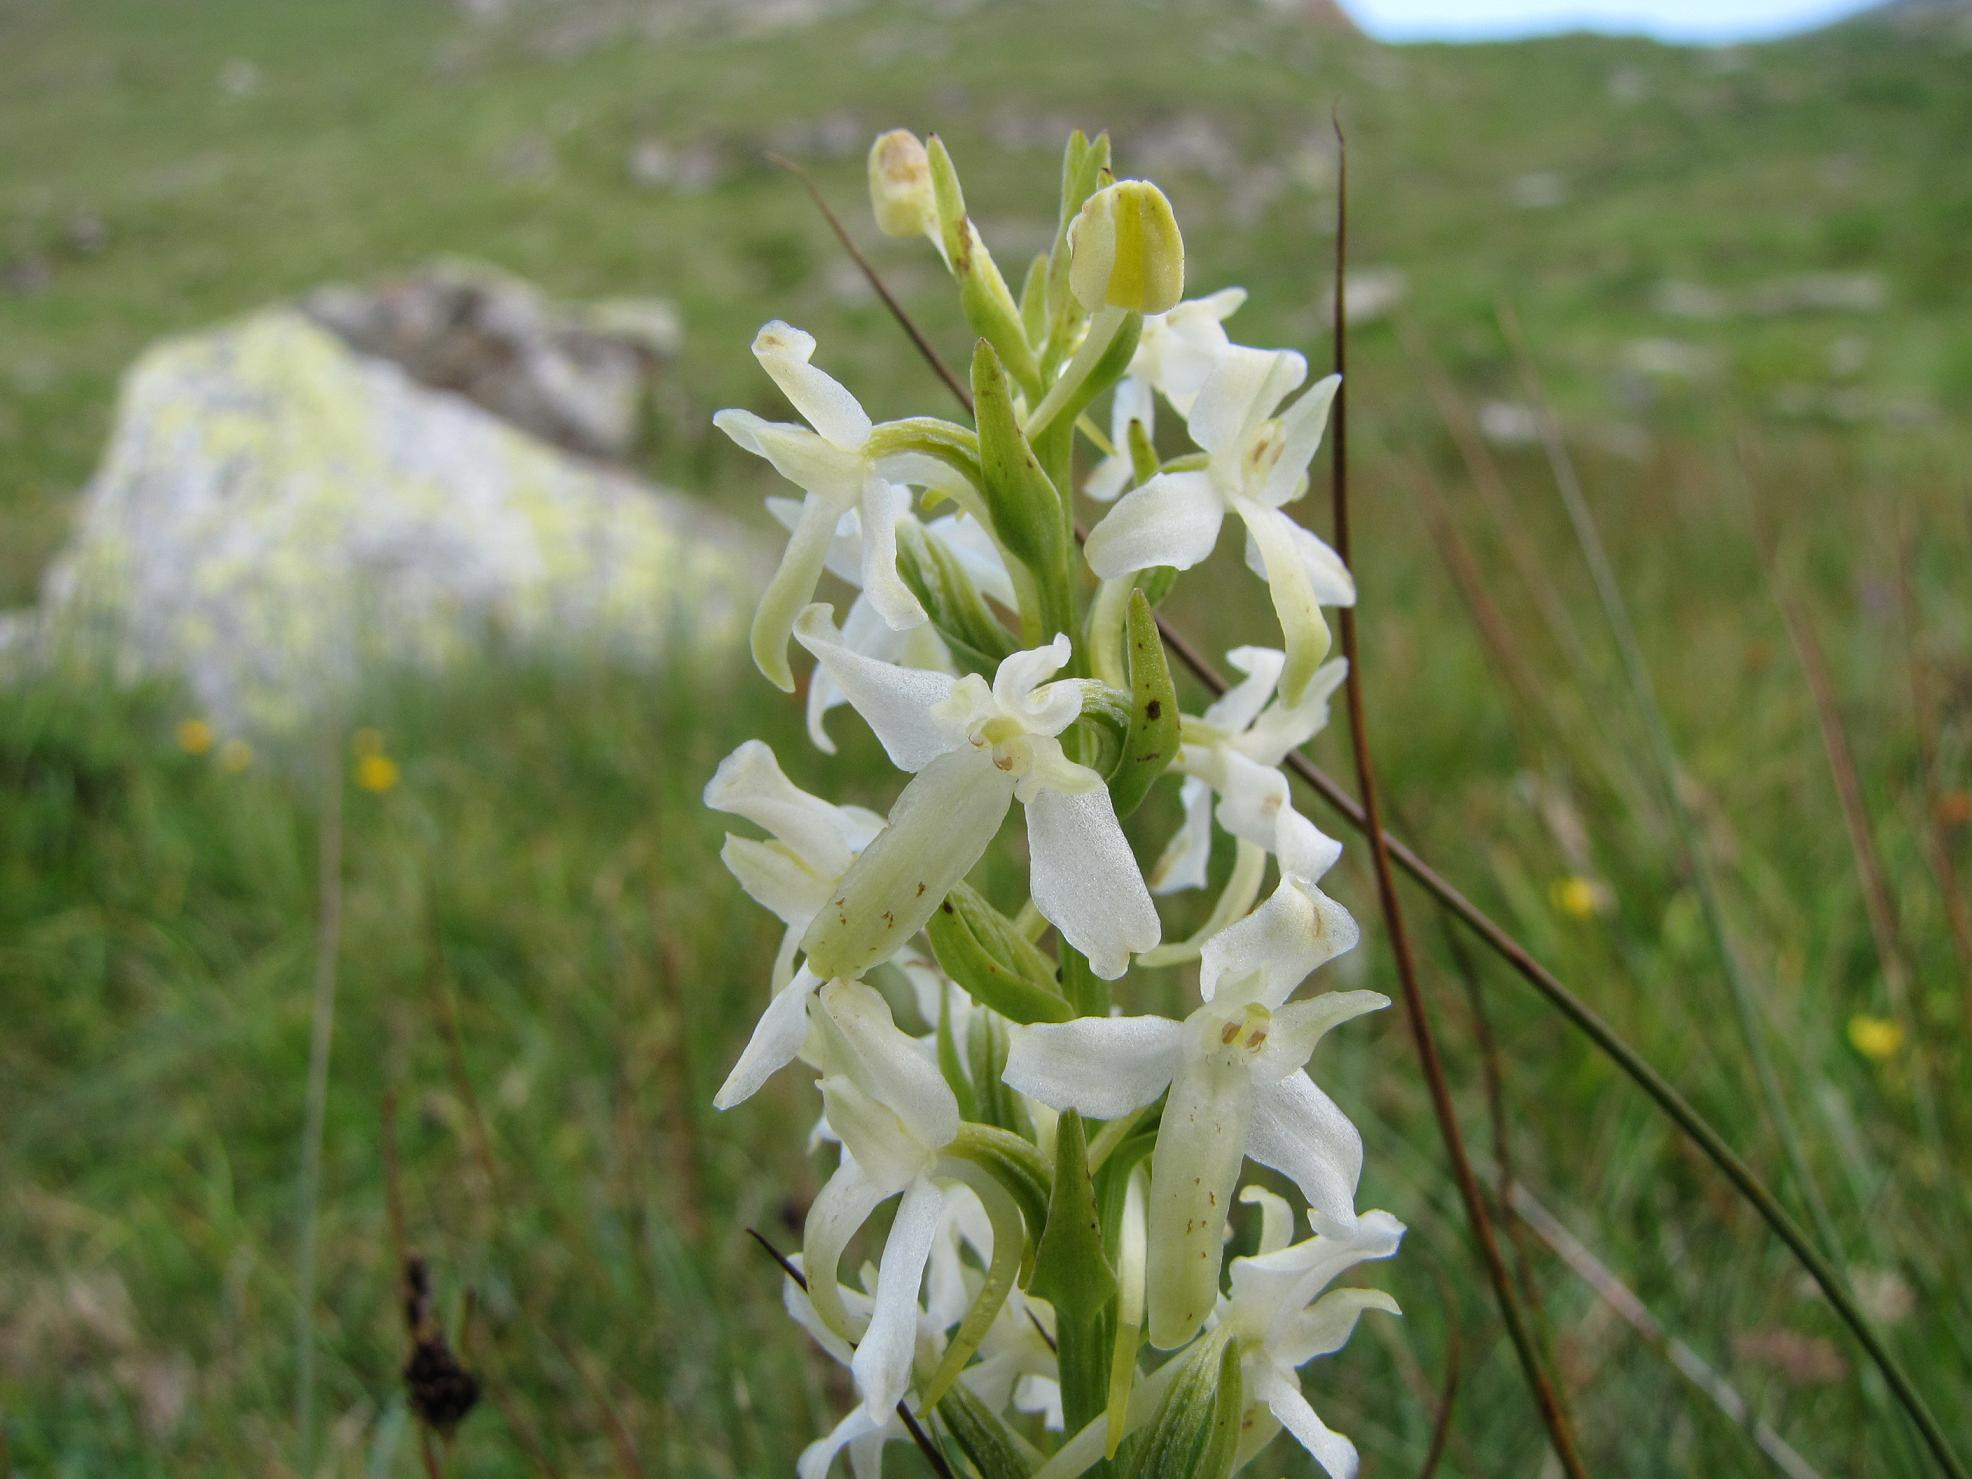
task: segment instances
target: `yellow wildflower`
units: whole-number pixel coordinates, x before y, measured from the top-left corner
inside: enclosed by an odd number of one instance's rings
[[[179,722],[176,731],[177,744],[185,753],[195,755],[206,753],[214,742],[214,733],[209,723],[199,718],[188,718]]]
[[[1858,1013],[1851,1016],[1847,1025],[1847,1035],[1852,1046],[1859,1054],[1877,1063],[1887,1062],[1901,1051],[1904,1041],[1904,1032],[1901,1025],[1892,1020],[1863,1013]]]
[[[369,757],[381,755],[385,749],[383,733],[377,728],[365,726],[354,731],[351,740],[351,746],[353,753],[360,757]]]
[[[234,738],[226,741],[218,750],[218,762],[223,771],[236,774],[247,770],[254,762],[254,752],[252,746],[242,739]]]
[[[391,758],[380,753],[366,753],[361,756],[355,768],[355,781],[360,788],[376,793],[387,792],[396,786],[400,777],[399,767]]]
[[[1579,875],[1572,875],[1555,881],[1550,888],[1550,901],[1558,912],[1575,919],[1589,919],[1601,911],[1604,891],[1594,881]]]

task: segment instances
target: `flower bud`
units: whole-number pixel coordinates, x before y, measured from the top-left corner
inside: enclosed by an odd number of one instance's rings
[[[1183,244],[1168,198],[1151,182],[1127,179],[1098,191],[1085,202],[1070,229],[1070,282],[1077,300],[1091,313],[1110,306],[1147,314],[1165,313],[1179,303],[1183,293]]]
[[[898,129],[881,134],[873,143],[868,158],[869,185],[875,221],[885,236],[908,237],[936,231],[937,215],[928,156],[924,144],[908,130]]]

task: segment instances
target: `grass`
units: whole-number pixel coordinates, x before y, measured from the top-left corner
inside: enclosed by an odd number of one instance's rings
[[[0,258],[42,264],[46,289],[0,301],[0,602],[27,600],[109,425],[116,373],[144,342],[318,283],[463,249],[580,295],[656,291],[680,300],[691,335],[657,425],[651,471],[744,509],[764,484],[704,423],[716,405],[770,403],[744,343],[768,315],[800,322],[879,415],[944,407],[868,295],[844,287],[826,230],[761,148],[805,154],[839,204],[857,204],[861,162],[814,146],[840,114],[853,141],[899,121],[946,134],[990,242],[1025,241],[1045,217],[1057,139],[1030,120],[1112,126],[1126,167],[1176,156],[1174,119],[1256,161],[1322,138],[1335,98],[1351,124],[1353,262],[1406,273],[1404,313],[1467,401],[1519,396],[1494,306],[1509,295],[1553,394],[1630,610],[1767,1042],[1854,1279],[1889,1308],[1886,1331],[1949,1424],[1970,1405],[1963,1158],[1942,1165],[1919,1133],[1910,1075],[1935,1075],[1947,1155],[1968,1136],[1961,975],[1930,866],[1897,578],[1907,530],[1945,791],[1964,788],[1972,694],[1964,397],[1972,388],[1964,50],[1852,29],[1729,57],[1587,38],[1474,49],[1360,50],[1244,7],[1001,4],[935,16],[878,4],[793,36],[731,34],[688,16],[672,38],[544,47],[560,7],[487,32],[434,7],[15,2],[0,17]],[[777,1278],[740,1229],[783,1235],[817,1178],[801,1151],[813,1097],[785,1082],[729,1117],[708,1105],[757,1008],[774,934],[713,863],[719,831],[696,797],[717,758],[749,734],[769,739],[799,779],[884,806],[894,791],[867,742],[827,766],[804,747],[796,714],[725,653],[663,675],[490,664],[436,691],[380,685],[327,738],[379,726],[402,783],[344,795],[340,993],[323,1144],[313,1356],[324,1472],[414,1474],[381,1147],[384,1098],[393,1093],[407,1229],[494,1400],[465,1424],[449,1473],[623,1472],[625,1437],[655,1475],[774,1475],[845,1406],[846,1387],[780,1316]],[[264,755],[237,775],[174,745],[179,698],[46,683],[6,693],[0,717],[0,1403],[11,1462],[29,1473],[289,1472],[295,1463],[295,1274],[322,789],[311,756]],[[1538,448],[1498,450],[1513,522],[1582,642],[1555,642],[1389,320],[1356,337],[1352,403],[1371,730],[1398,827],[1656,1060],[1770,1179],[1786,1179],[1635,710]],[[1520,1178],[1824,1474],[1920,1472],[1876,1419],[1829,1317],[1755,1221],[1601,1062],[1492,966],[1483,968]],[[1325,1045],[1318,1070],[1370,1141],[1364,1197],[1415,1228],[1388,1281],[1408,1312],[1312,1375],[1315,1402],[1384,1475],[1414,1471],[1427,1447],[1449,1331],[1460,1332],[1465,1375],[1443,1474],[1533,1473],[1542,1442],[1471,1256],[1401,1027],[1393,1017]],[[1591,1473],[1761,1473],[1754,1446],[1538,1249],[1535,1269]],[[1197,287],[1248,281],[1247,334],[1321,350],[1330,197],[1317,153],[1260,210],[1211,164],[1158,168],[1185,222]],[[1914,1037],[1880,1064],[1851,1048],[1848,1021],[1890,1007],[1807,686],[1766,583],[1737,478],[1744,433],[1780,540],[1777,580],[1817,621],[1912,965]],[[1733,292],[1831,270],[1878,274],[1881,311],[1669,318],[1654,305],[1666,280]],[[1419,462],[1434,474],[1542,702],[1514,700],[1424,529]],[[1423,966],[1472,1144],[1489,1144],[1471,1017],[1447,962]],[[632,189],[628,153],[649,137],[715,149],[728,172],[701,194]],[[923,252],[888,245],[877,259],[947,347],[964,347]],[[1799,412],[1798,385],[1934,407],[1911,422]],[[1627,345],[1661,337],[1714,357],[1693,383],[1623,372]],[[1261,629],[1238,601],[1193,600],[1178,618],[1221,645]],[[1351,847],[1336,891],[1368,925],[1376,915],[1364,848]],[[1512,181],[1556,174],[1560,207],[1512,206]],[[1389,959],[1375,928],[1347,970],[1387,988]],[[1579,917],[1554,896],[1575,875],[1603,902]],[[235,58],[257,69],[246,97],[220,86]],[[99,252],[76,246],[78,216],[103,223]],[[1837,375],[1829,353],[1854,339],[1862,368]]]

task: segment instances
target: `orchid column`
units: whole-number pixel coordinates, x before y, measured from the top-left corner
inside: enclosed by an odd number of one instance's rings
[[[886,818],[801,792],[757,739],[722,762],[705,800],[767,834],[729,837],[723,856],[745,889],[785,926],[759,1024],[715,1102],[729,1109],[797,1061],[815,1075],[835,1169],[809,1215],[791,1311],[854,1376],[861,1403],[802,1457],[802,1479],[818,1479],[845,1453],[858,1479],[880,1473],[885,1445],[909,1439],[898,1404],[983,1479],[1094,1474],[1224,1479],[1285,1428],[1336,1479],[1355,1474],[1356,1449],[1318,1418],[1297,1369],[1340,1348],[1362,1310],[1396,1311],[1385,1293],[1326,1287],[1352,1264],[1394,1254],[1403,1229],[1388,1213],[1355,1210],[1363,1145],[1345,1113],[1317,1084],[1321,1036],[1387,999],[1309,986],[1319,967],[1357,943],[1355,922],[1320,886],[1341,849],[1293,809],[1281,761],[1322,727],[1337,682],[1322,607],[1354,602],[1354,583],[1331,549],[1292,518],[1335,391],[1294,352],[1235,345],[1222,327],[1243,293],[1183,302],[1183,244],[1168,201],[1152,183],[1113,179],[1107,136],[1069,140],[1054,247],[1029,263],[1016,296],[969,215],[947,150],[901,131],[879,137],[870,154],[871,196],[881,230],[934,243],[974,333],[971,424],[926,415],[874,423],[800,328],[769,322],[753,350],[800,420],[721,411],[715,424],[793,483],[801,498],[774,502],[792,538],[754,621],[752,655],[770,682],[795,688],[794,649],[809,653],[809,734],[829,754],[826,713],[851,707],[904,778]],[[1196,717],[1181,712],[1153,614],[1178,577],[1208,556],[1230,514],[1272,602],[1282,645],[1234,650],[1246,681]],[[1147,879],[1123,823],[1156,791],[1181,824]],[[1154,897],[1215,888],[1202,928],[1168,943]],[[996,848],[1025,853],[1026,895],[994,898],[970,879]],[[1091,466],[1086,495],[1112,505],[1081,544],[1075,484],[1078,459]],[[844,621],[814,595],[829,571],[857,590]],[[1152,432],[1160,398],[1189,444],[1161,452]],[[1228,836],[1229,866],[1213,881],[1214,832]],[[894,1202],[881,1241],[865,1227]]]

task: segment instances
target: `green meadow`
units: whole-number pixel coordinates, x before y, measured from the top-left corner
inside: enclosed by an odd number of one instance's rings
[[[1829,1249],[1948,1429],[1964,1438],[1972,1408],[1972,943],[1953,932],[1972,864],[1972,30],[1865,23],[1729,52],[1600,39],[1390,49],[1245,0],[829,6],[793,22],[740,6],[520,5],[491,23],[442,3],[9,0],[0,5],[0,609],[30,603],[111,426],[119,374],[145,345],[332,281],[364,281],[445,252],[497,263],[570,298],[653,294],[678,304],[688,337],[652,408],[641,470],[760,527],[767,476],[709,425],[718,407],[778,408],[746,346],[771,317],[803,326],[875,416],[954,410],[771,151],[802,161],[950,361],[970,344],[935,257],[869,224],[862,150],[887,126],[939,132],[1008,275],[1048,243],[1066,131],[1109,129],[1121,171],[1155,176],[1185,226],[1189,292],[1246,284],[1237,334],[1329,359],[1338,115],[1348,138],[1350,272],[1363,297],[1349,352],[1364,684],[1392,825],[1675,1081]],[[293,750],[202,747],[183,695],[48,675],[0,692],[0,1474],[417,1474],[396,1263],[407,1245],[428,1260],[440,1316],[486,1390],[444,1457],[448,1475],[779,1476],[853,1401],[847,1378],[784,1318],[779,1277],[745,1229],[790,1247],[823,1172],[803,1149],[820,1101],[789,1075],[727,1115],[710,1102],[764,1001],[779,930],[725,875],[700,787],[742,738],[768,739],[798,782],[883,809],[898,780],[844,713],[830,760],[737,649],[711,645],[651,673],[488,659],[442,684],[381,678],[346,717]],[[1626,1078],[1494,959],[1458,939],[1416,893],[1407,904],[1465,1132],[1491,1185],[1504,1148],[1515,1181],[1648,1312],[1649,1339],[1533,1225],[1511,1244],[1592,1473],[1634,1476],[1773,1472],[1753,1423],[1826,1476],[1930,1473],[1830,1309],[1760,1220]],[[1310,1397],[1381,1477],[1420,1470],[1451,1365],[1457,1394],[1439,1475],[1540,1475],[1546,1446],[1472,1248],[1399,1008],[1326,1042],[1315,1070],[1368,1142],[1361,1201],[1410,1225],[1403,1256],[1374,1274],[1405,1308],[1308,1372]],[[1169,612],[1214,653],[1274,631],[1229,542]],[[1311,798],[1309,816],[1349,844],[1329,888],[1364,924],[1365,944],[1328,974],[1397,994],[1365,845]],[[311,1027],[323,971],[337,983],[317,1195],[303,1174]],[[1624,604],[1613,610],[1562,491],[1577,484]],[[1730,1416],[1665,1353],[1665,1338],[1701,1358],[1742,1406]],[[1155,846],[1178,820],[1168,787],[1130,828]],[[1341,712],[1313,758],[1351,779]],[[1315,1472],[1283,1441],[1264,1472]],[[1322,478],[1300,515],[1326,526]]]

